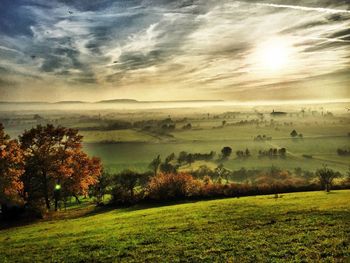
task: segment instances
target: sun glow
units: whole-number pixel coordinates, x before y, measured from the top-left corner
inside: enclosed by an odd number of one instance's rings
[[[279,69],[284,66],[288,63],[288,50],[282,43],[276,42],[272,42],[270,43],[266,43],[264,47],[263,47],[261,51],[262,59],[263,64],[267,67],[274,70]]]
[[[290,57],[292,49],[289,43],[285,39],[277,38],[273,38],[264,42],[257,46],[253,54],[253,65],[259,69],[259,70],[276,72],[274,71],[280,71],[286,68],[290,61]]]

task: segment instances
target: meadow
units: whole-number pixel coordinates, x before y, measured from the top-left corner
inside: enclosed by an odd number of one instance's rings
[[[328,192],[317,192],[283,194],[277,199],[272,196],[264,196],[246,197],[155,206],[138,205],[130,208],[96,210],[91,206],[87,205],[63,211],[56,217],[28,225],[0,231],[0,262],[7,262],[210,262],[346,262],[350,257],[350,209],[349,205],[350,190]]]
[[[301,168],[305,170],[314,171],[324,165],[343,173],[348,170],[350,162],[350,156],[340,156],[336,153],[338,148],[346,149],[350,147],[349,127],[350,123],[350,114],[345,111],[346,103],[341,103],[293,105],[289,104],[281,105],[197,105],[193,103],[174,108],[177,104],[158,104],[156,108],[146,108],[142,109],[141,105],[131,105],[118,104],[105,106],[95,105],[91,106],[77,105],[56,105],[46,108],[39,105],[37,109],[33,105],[26,110],[19,111],[8,108],[1,112],[1,120],[4,124],[7,132],[14,137],[18,136],[24,129],[28,129],[38,124],[50,123],[79,129],[84,138],[84,148],[91,155],[95,155],[101,158],[106,170],[113,173],[128,169],[132,169],[142,172],[146,171],[151,160],[159,154],[163,158],[172,153],[177,154],[182,151],[203,153],[213,151],[217,153],[218,160],[221,149],[225,146],[232,147],[232,155],[224,164],[227,169],[237,170],[243,167],[247,169],[268,169],[272,166],[290,170]],[[287,149],[287,159],[258,158],[258,150],[266,150],[272,147]],[[244,159],[236,158],[235,151],[247,149],[248,148],[252,156]],[[302,134],[303,138],[293,138],[289,135],[293,129]],[[281,116],[274,116],[270,114],[273,110],[280,110],[288,113]],[[254,138],[259,135],[265,135],[272,140],[255,141]],[[191,164],[187,169],[194,170],[204,163],[200,162]],[[167,122],[174,125],[174,129],[163,129],[162,124]],[[215,167],[217,163],[215,160],[204,164],[210,167]],[[191,129],[183,129],[186,124],[191,124]],[[305,159],[305,155],[313,157]],[[127,127],[120,127],[127,123]],[[123,123],[116,126],[119,122]]]

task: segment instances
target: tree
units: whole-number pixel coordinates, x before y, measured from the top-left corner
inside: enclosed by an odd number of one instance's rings
[[[224,147],[223,147],[221,151],[222,155],[222,159],[224,160],[225,159],[229,159],[227,158],[231,155],[232,151],[232,148],[227,146],[226,146]]]
[[[130,170],[125,170],[116,176],[115,177],[115,182],[117,186],[117,187],[121,187],[124,190],[128,191],[130,196],[130,199],[133,200],[134,198],[134,189],[136,186],[138,182],[139,176],[139,174]]]
[[[293,138],[297,136],[298,136],[298,134],[296,130],[294,128],[293,130],[290,134],[292,138],[293,136]]]
[[[78,201],[78,196],[82,195],[86,196],[88,192],[89,187],[97,184],[102,172],[102,168],[101,163],[99,159],[95,157],[89,158],[86,153],[80,151],[76,151],[68,164],[68,169],[71,169],[71,174],[67,177],[62,180],[58,179],[57,184],[61,182],[61,186],[62,192],[64,192],[66,196],[74,196]],[[55,198],[55,210],[57,210],[57,198]],[[63,170],[62,176],[66,175],[64,170]]]
[[[231,174],[231,172],[227,169],[225,168],[223,164],[219,164],[215,169],[214,172],[216,173],[217,177],[218,179],[219,177],[218,181],[222,182],[223,177],[226,181],[227,184],[228,182],[228,178]]]
[[[152,200],[157,200],[161,201],[168,200],[176,200],[187,197],[194,196],[199,194],[201,185],[199,181],[195,180],[191,175],[186,173],[170,174],[165,174],[159,173],[158,175],[151,178],[148,185],[147,189],[148,189],[147,193],[148,197]]]
[[[165,162],[160,165],[160,171],[164,173],[176,173],[179,165],[177,164],[173,164],[173,160],[174,162],[176,155],[173,153],[166,157]]]
[[[108,193],[109,187],[111,184],[111,174],[108,173],[104,171],[98,179],[97,183],[93,186],[92,191],[92,193],[91,193],[96,199],[97,204],[101,204],[103,202],[104,196]]]
[[[49,211],[51,207],[51,201],[55,199],[55,209],[57,210],[58,199],[61,193],[68,195],[76,196],[80,194],[86,194],[89,187],[97,182],[98,178],[101,174],[102,167],[99,159],[94,157],[90,159],[82,150],[82,136],[78,135],[78,130],[61,127],[55,127],[50,124],[46,126],[41,125],[24,132],[20,137],[21,147],[25,155],[25,172],[22,177],[24,185],[24,191],[28,204],[40,203],[40,200],[44,200],[46,208]]]
[[[175,153],[172,153],[166,157],[165,162],[168,163],[174,160],[175,160],[176,156],[175,157]]]
[[[286,148],[280,148],[278,151],[280,156],[283,157],[287,156],[286,155]]]
[[[191,165],[195,160],[193,154],[189,153],[191,154],[188,154],[186,160],[189,165],[190,167]]]
[[[316,170],[316,174],[319,178],[320,183],[323,188],[328,192],[330,192],[333,180],[341,175],[340,174],[339,172],[336,172],[331,169],[327,168],[327,166],[325,166],[321,169]]]
[[[9,136],[4,131],[4,127],[0,122],[0,204],[4,213],[9,204],[21,203],[24,200],[20,197],[23,190],[23,184],[21,180],[21,176],[24,172],[23,167],[23,153],[20,148],[17,140],[11,140]]]
[[[179,160],[177,160],[179,164],[182,164],[187,161],[187,157],[188,153],[185,151],[181,151],[179,154],[178,159]]]
[[[349,166],[346,176],[346,181],[350,186],[350,166]]]
[[[159,167],[161,164],[161,159],[159,154],[157,157],[153,159],[149,165],[149,167],[153,172],[155,177],[157,175],[159,168]]]

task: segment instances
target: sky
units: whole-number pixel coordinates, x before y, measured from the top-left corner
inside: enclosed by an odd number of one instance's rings
[[[110,99],[169,100],[218,99],[240,101],[341,99],[350,97],[350,0],[304,0],[264,1],[182,0],[178,1],[162,0],[50,0],[0,0],[0,101],[45,101],[76,100],[93,101]]]

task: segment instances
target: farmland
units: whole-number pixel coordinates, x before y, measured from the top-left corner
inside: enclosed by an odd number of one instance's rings
[[[184,105],[174,108],[172,104],[155,108],[138,109],[141,105],[135,105],[96,106],[82,110],[80,105],[62,106],[56,105],[49,108],[32,106],[26,110],[20,112],[9,108],[3,109],[1,115],[7,132],[14,137],[24,130],[39,124],[51,123],[68,127],[78,128],[84,137],[85,148],[89,154],[99,156],[102,160],[106,169],[112,172],[118,172],[127,168],[142,171],[147,170],[150,160],[159,154],[163,158],[172,153],[177,154],[182,151],[203,153],[213,151],[219,155],[222,147],[227,146],[232,148],[233,154],[224,164],[227,169],[236,170],[243,167],[247,169],[267,169],[273,166],[285,169],[292,170],[299,167],[303,169],[313,171],[325,164],[341,172],[347,171],[350,161],[350,156],[340,156],[336,153],[338,148],[350,148],[349,130],[350,122],[350,115],[345,110],[346,103],[333,103],[324,105],[265,105],[261,106],[247,105]],[[266,150],[272,147],[287,149],[287,158],[260,158],[257,153],[261,150]],[[251,157],[243,159],[236,158],[235,151],[248,149],[251,153]],[[287,112],[282,116],[274,116],[270,114],[275,108]],[[293,129],[302,134],[302,138],[293,138],[289,135]],[[264,135],[272,139],[257,141],[253,139],[259,135]],[[188,169],[194,169],[204,163],[193,163]],[[205,164],[212,167],[216,165],[215,159]],[[174,125],[170,128],[161,126]],[[189,123],[191,128],[185,128]]]

